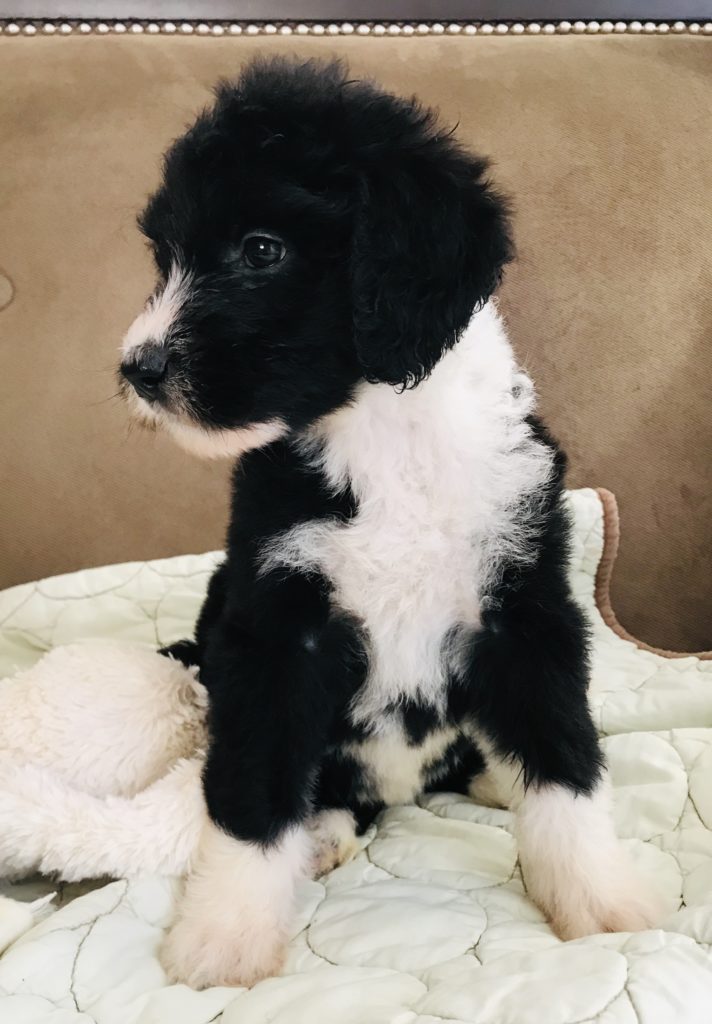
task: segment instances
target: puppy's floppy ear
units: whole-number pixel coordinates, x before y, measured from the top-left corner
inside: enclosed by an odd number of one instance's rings
[[[513,256],[507,204],[486,181],[487,161],[476,158],[457,148],[447,135],[420,138],[420,147],[401,152],[364,175],[354,231],[351,272],[354,310],[354,340],[366,379],[410,388],[425,378],[443,353],[454,345],[475,310],[483,305],[500,282],[504,266]]]

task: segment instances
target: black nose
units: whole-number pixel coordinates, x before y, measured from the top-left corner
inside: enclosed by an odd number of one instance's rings
[[[139,395],[147,399],[153,399],[157,396],[161,382],[165,379],[168,366],[168,352],[163,346],[155,345],[140,352],[136,359],[129,359],[122,363],[121,372],[125,379],[129,382]]]

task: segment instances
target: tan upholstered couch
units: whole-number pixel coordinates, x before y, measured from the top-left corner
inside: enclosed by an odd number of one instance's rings
[[[712,647],[712,39],[703,33],[498,34],[350,35],[83,33],[0,34],[0,204],[0,586],[91,565],[218,547],[225,523],[227,466],[195,463],[164,438],[129,429],[126,410],[116,398],[113,375],[120,338],[152,284],[151,268],[133,217],[157,179],[160,153],[206,99],[216,77],[233,74],[252,53],[337,54],[350,60],[355,75],[373,75],[395,90],[418,93],[458,126],[462,139],[494,157],[498,181],[516,197],[519,262],[509,273],[501,296],[518,352],[538,382],[543,411],[571,454],[571,485],[605,485],[619,497],[624,535],[612,593],[620,620],[633,632],[655,646],[694,651]]]

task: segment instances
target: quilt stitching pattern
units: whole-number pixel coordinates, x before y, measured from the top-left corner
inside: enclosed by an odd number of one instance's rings
[[[155,951],[174,909],[176,882],[152,876],[114,882],[86,891],[20,937],[0,960],[0,1019],[6,1024],[45,1020],[50,1024],[144,1024],[164,1020],[173,1024],[327,1024],[654,1024],[708,1024],[712,1017],[712,663],[690,658],[671,661],[638,649],[609,631],[596,611],[593,598],[595,574],[603,545],[603,521],[597,493],[584,489],[569,495],[577,526],[571,575],[574,591],[592,619],[595,644],[591,702],[610,765],[618,830],[641,869],[652,877],[666,906],[662,929],[633,935],[601,935],[562,944],[526,897],[507,810],[481,807],[453,794],[426,794],[414,806],[389,808],[364,838],[360,854],[324,879],[303,883],[285,974],[249,990],[215,988],[199,994],[178,986],[166,987]],[[188,635],[211,572],[221,556],[217,553],[96,569],[13,588],[0,594],[0,677],[25,668],[56,644],[108,637],[156,646]],[[35,880],[3,889],[17,898],[34,898],[52,883]]]

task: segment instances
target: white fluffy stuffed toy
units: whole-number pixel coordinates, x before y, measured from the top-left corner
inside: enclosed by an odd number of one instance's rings
[[[116,643],[93,643],[62,646],[45,655],[33,668],[0,682],[0,877],[21,877],[38,871],[68,881],[99,877],[122,877],[144,871],[180,875],[188,870],[205,817],[200,780],[205,739],[205,692],[193,672],[153,651]]]

